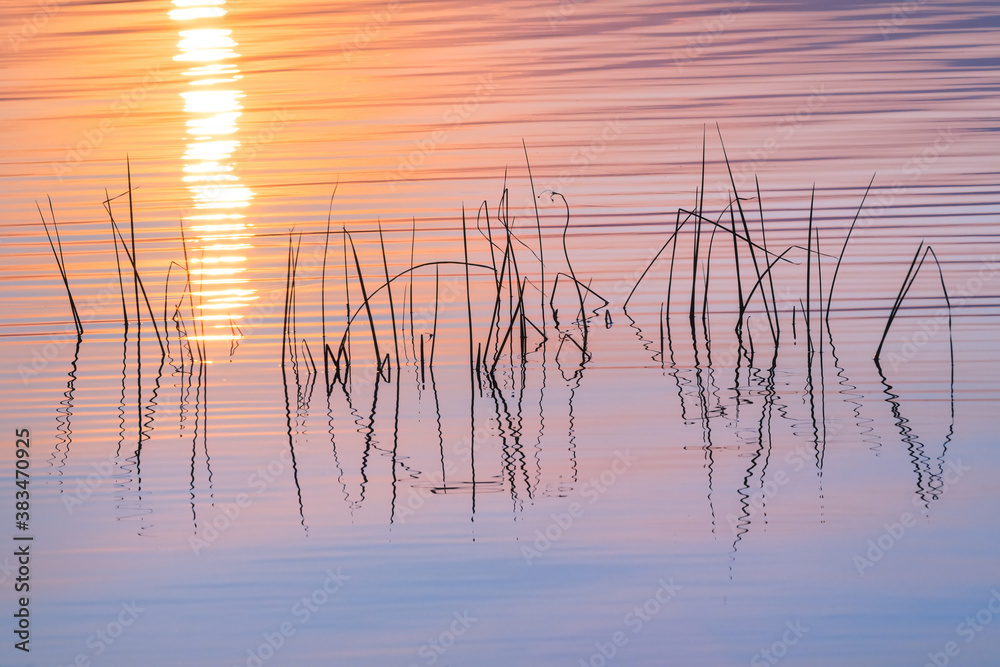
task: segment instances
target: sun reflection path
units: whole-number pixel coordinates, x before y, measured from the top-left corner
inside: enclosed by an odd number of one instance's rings
[[[189,119],[186,124],[190,140],[183,158],[184,181],[192,195],[192,210],[184,219],[185,228],[193,232],[190,273],[198,278],[199,316],[201,333],[187,338],[206,340],[237,340],[244,336],[237,323],[243,317],[238,311],[257,299],[256,290],[246,288],[246,250],[253,248],[249,241],[253,235],[243,213],[254,195],[233,172],[232,156],[239,147],[237,120],[241,117],[243,92],[234,86],[243,77],[233,60],[239,58],[230,30],[220,27],[218,19],[226,14],[225,0],[173,0],[174,9],[169,14],[171,19],[183,22],[176,61],[191,64],[184,74],[191,89],[181,93]]]

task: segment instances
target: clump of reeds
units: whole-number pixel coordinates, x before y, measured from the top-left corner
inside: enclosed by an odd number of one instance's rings
[[[554,282],[548,283],[537,201],[535,205],[537,248],[533,248],[513,231],[509,212],[509,193],[505,185],[499,204],[492,211],[486,201],[480,206],[474,230],[463,207],[461,228],[462,258],[415,262],[416,233],[414,220],[409,231],[410,265],[393,276],[389,266],[387,247],[388,234],[379,220],[375,223],[381,263],[379,280],[373,287],[371,276],[365,274],[354,236],[362,233],[342,230],[344,260],[346,319],[339,343],[328,342],[326,316],[326,261],[331,240],[329,213],[323,248],[324,260],[320,286],[325,377],[328,393],[338,384],[347,387],[353,357],[351,329],[360,316],[366,321],[375,358],[376,379],[389,382],[392,367],[399,371],[408,342],[422,379],[435,363],[440,303],[440,268],[457,267],[464,282],[464,312],[467,328],[467,361],[472,381],[494,374],[504,360],[521,364],[552,335],[546,324],[553,321],[561,338],[573,339],[572,332],[560,328],[554,298],[561,282],[571,282],[576,298],[576,314],[573,319],[581,338],[572,342],[586,353],[588,321],[609,303],[576,275],[567,243],[570,214],[568,203],[561,193],[549,193],[554,198],[561,198],[565,209],[562,240],[566,271],[556,271]],[[434,268],[433,320],[431,330],[418,333],[413,314],[416,291],[413,274]],[[473,294],[481,290],[483,278],[488,282],[493,306],[484,320],[474,315]],[[376,299],[387,305],[390,333],[378,324],[372,308]],[[487,245],[489,258],[478,262],[472,247],[476,231]],[[406,277],[403,308],[397,308],[394,282]],[[540,295],[537,318],[527,297],[530,289],[537,289]],[[360,292],[360,302],[351,306],[351,282]],[[587,296],[597,297],[599,304],[588,313]],[[382,341],[392,333],[392,351],[387,351]],[[499,239],[494,233],[494,223],[503,230]],[[409,305],[409,335],[406,331],[407,301]],[[290,290],[295,280],[286,279],[286,291]],[[294,299],[286,294],[286,302],[294,304]],[[610,312],[605,313],[605,322],[610,323]],[[538,347],[531,346],[537,335]],[[352,263],[347,261],[349,247]],[[519,250],[526,249],[530,259]]]
[[[505,172],[501,198],[493,210],[484,200],[472,229],[463,205],[461,223],[462,257],[416,262],[416,219],[409,230],[409,266],[393,274],[388,263],[387,232],[378,219],[376,229],[382,267],[377,278],[365,274],[354,236],[371,232],[341,230],[345,317],[340,339],[335,343],[327,338],[327,261],[332,240],[331,223],[336,187],[332,196],[325,230],[320,295],[324,376],[328,393],[339,383],[346,388],[351,376],[353,326],[363,312],[370,333],[377,379],[388,382],[411,357],[422,381],[434,366],[439,332],[441,267],[456,267],[464,278],[467,361],[472,382],[494,375],[501,366],[523,364],[553,336],[578,348],[586,362],[590,321],[603,310],[605,326],[612,327],[610,303],[577,274],[569,248],[571,213],[567,197],[556,191],[535,192],[527,150],[523,144],[533,200],[537,240],[533,247],[513,230]],[[687,317],[693,332],[699,319],[707,341],[712,308],[708,292],[719,289],[713,279],[713,252],[728,254],[727,245],[731,242],[737,312],[734,330],[741,342],[755,303],[761,308],[775,347],[781,338],[781,316],[774,275],[779,264],[799,264],[788,255],[804,251],[805,295],[792,307],[792,336],[796,339],[799,315],[810,355],[813,351],[813,324],[816,319],[828,329],[835,288],[848,245],[874,181],[873,175],[845,237],[827,288],[824,283],[820,227],[815,219],[816,194],[814,185],[810,196],[805,247],[793,244],[777,253],[769,248],[759,181],[755,181],[759,233],[752,232],[750,221],[719,130],[719,137],[731,189],[727,204],[717,216],[706,211],[707,132],[703,132],[700,183],[695,189],[693,206],[677,208],[667,238],[631,288],[622,305],[624,311],[653,267],[670,248],[665,295],[660,308],[660,360],[664,359],[663,338],[669,337],[674,292],[685,292]],[[127,332],[130,322],[129,301],[133,302],[135,323],[142,327],[144,306],[163,354],[167,352],[138,267],[130,165],[127,192],[103,201],[110,220],[121,294],[122,318]],[[290,361],[296,370],[301,360],[308,374],[318,374],[307,337],[300,340],[296,332],[296,272],[302,234],[295,245],[289,238],[282,334],[282,365]],[[196,326],[182,225],[181,235],[185,256],[184,267],[174,261],[168,266],[162,318],[169,346],[169,318],[182,331],[181,305],[186,294]],[[564,213],[560,240],[565,271],[546,265],[538,198],[545,196],[562,201]],[[890,329],[928,254],[935,260],[948,309],[950,330],[951,309],[941,265],[933,249],[920,244],[892,307],[874,358],[878,361]],[[78,338],[84,330],[70,286],[54,208],[49,198],[52,231],[39,205],[39,213],[69,301]],[[430,330],[419,331],[414,321],[415,273],[434,271],[433,321]],[[185,272],[185,289],[168,319],[167,296],[174,267]],[[569,282],[575,302],[569,323],[561,323],[556,300]],[[128,238],[124,235],[112,211],[112,201],[128,196]],[[489,302],[488,317],[476,317],[473,293],[482,294],[485,279]],[[376,298],[387,305],[389,321],[379,326],[372,307]],[[681,238],[688,240],[691,254],[688,272],[677,257]],[[405,277],[402,308],[397,308],[398,282]],[[131,273],[132,299],[126,298],[127,273]],[[352,283],[360,292],[360,300],[352,305]],[[488,257],[473,247],[484,242]],[[391,351],[383,342],[391,332]],[[529,298],[532,290],[538,291],[538,302]],[[725,244],[715,244],[716,235],[722,235]]]
[[[137,325],[141,327],[142,319],[139,296],[141,294],[158,342],[162,355],[166,355],[166,349],[144,285],[137,266],[137,255],[135,239],[135,219],[133,206],[132,187],[130,165],[127,160],[127,175],[128,191],[123,196],[128,195],[128,205],[130,244],[126,242],[117,224],[112,209],[111,202],[119,197],[112,198],[106,195],[104,206],[110,220],[112,231],[112,240],[115,247],[116,261],[121,290],[124,325],[127,331],[129,319],[125,301],[124,286],[118,252],[119,243],[132,269],[133,292],[136,314]]]
[[[706,149],[706,137],[703,133],[703,145],[700,184],[695,193],[695,206],[690,209],[683,207],[677,209],[672,232],[656,253],[631,289],[623,305],[625,309],[652,268],[670,245],[671,251],[665,305],[666,327],[670,322],[670,307],[675,277],[676,255],[681,232],[691,225],[692,246],[688,316],[690,325],[694,330],[698,309],[698,296],[699,278],[702,289],[701,321],[706,330],[709,312],[708,301],[711,273],[711,254],[716,233],[721,232],[729,236],[732,242],[735,271],[736,295],[739,314],[735,326],[736,333],[741,335],[749,306],[760,289],[759,298],[770,328],[773,339],[776,345],[780,335],[771,269],[780,261],[789,262],[785,257],[788,250],[776,255],[767,249],[762,204],[759,204],[761,231],[761,244],[753,239],[724,144],[722,149],[732,189],[729,203],[715,220],[706,214],[704,201],[707,156]],[[754,269],[755,283],[745,292],[742,256],[749,256]],[[712,231],[700,276],[699,265],[702,261],[702,230],[709,227]],[[766,279],[770,288],[770,300],[762,285]],[[766,266],[762,269],[758,253],[765,259]],[[729,219],[728,226],[721,221],[727,212]],[[745,255],[741,255],[741,249],[745,250]],[[760,200],[758,183],[757,193]]]

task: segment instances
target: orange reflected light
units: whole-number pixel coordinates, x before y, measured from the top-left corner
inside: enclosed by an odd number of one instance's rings
[[[241,114],[238,112],[226,112],[219,113],[207,118],[189,120],[186,124],[190,128],[187,133],[203,136],[211,136],[219,134],[229,134],[233,133],[238,129],[236,125],[236,120]]]
[[[193,226],[192,229],[196,231],[209,231],[216,232],[221,231],[240,230],[245,229],[248,225],[236,224],[231,225],[207,225]],[[229,238],[227,237],[216,237],[219,238]]]
[[[210,246],[206,246],[202,249],[207,250],[234,250],[250,248],[253,247],[249,244],[217,244]]]
[[[252,248],[251,244],[239,241],[253,237],[247,230],[251,225],[236,221],[245,216],[233,210],[247,208],[254,195],[233,172],[232,156],[241,146],[239,139],[223,139],[219,137],[238,134],[244,93],[231,87],[243,77],[233,60],[240,58],[230,30],[218,27],[199,27],[197,19],[212,19],[225,15],[224,0],[173,0],[174,9],[169,14],[173,20],[188,21],[191,28],[179,31],[178,53],[174,61],[190,63],[190,67],[183,73],[192,89],[181,93],[188,118],[186,122],[187,134],[193,138],[183,156],[183,180],[191,193],[194,214],[185,216],[185,225],[197,236],[188,239],[192,251],[201,251],[201,256],[190,260],[202,289],[191,293],[208,300],[197,307],[203,310],[227,311],[245,307],[258,298],[254,289],[235,289],[234,285],[248,283],[248,279],[234,277],[246,271],[247,258],[232,251]],[[214,328],[231,328],[227,335],[192,335],[190,340],[239,340],[244,336],[233,323],[243,315],[221,314],[200,315],[196,319],[222,322]],[[204,290],[207,285],[216,285],[224,289]]]
[[[209,263],[232,262],[241,262],[246,260],[246,257],[230,256],[224,256],[220,257],[198,258],[191,258],[191,262]]]
[[[173,10],[169,13],[170,18],[174,20],[188,20],[200,18],[217,17],[222,16],[226,14],[226,10],[218,7],[193,7],[181,9]]]
[[[239,72],[235,65],[236,64],[218,63],[193,67],[184,72],[183,75],[188,76],[220,75],[223,74],[235,74]],[[193,81],[191,85],[195,85]]]
[[[190,269],[189,272],[193,274],[212,275],[233,275],[245,271],[245,268],[240,267],[238,268],[212,268]]]
[[[206,90],[181,93],[186,102],[185,111],[193,113],[217,113],[243,109],[237,100],[244,95],[239,90]]]
[[[195,208],[219,208],[242,207],[248,206],[252,195],[251,191],[243,186],[215,184],[213,185],[198,185],[189,187],[196,201]]]
[[[250,305],[249,303],[227,302],[214,304],[201,304],[196,307],[200,309],[222,309],[241,308]]]
[[[204,315],[196,316],[195,319],[200,320],[231,320],[240,319],[244,316],[241,314],[235,314],[233,315],[227,314],[223,315]]]
[[[232,289],[230,290],[216,290],[208,291],[192,292],[192,295],[197,296],[220,296],[224,295],[245,296],[249,296],[255,293],[255,290],[248,290]]]
[[[224,140],[222,141],[200,142],[196,144],[190,144],[187,151],[183,159],[216,162],[223,158],[228,158],[240,143],[234,140]]]

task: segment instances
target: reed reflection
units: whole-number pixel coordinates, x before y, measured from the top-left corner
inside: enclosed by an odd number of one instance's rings
[[[191,90],[180,93],[185,105],[187,134],[191,137],[183,157],[183,179],[192,195],[192,210],[183,219],[184,226],[194,234],[190,239],[189,272],[198,282],[198,330],[188,337],[203,340],[239,340],[244,336],[237,322],[243,317],[238,311],[258,298],[255,289],[246,288],[246,252],[252,248],[250,226],[245,220],[245,211],[254,195],[234,173],[234,154],[240,147],[237,122],[242,114],[244,92],[234,86],[243,77],[233,60],[239,58],[231,31],[219,25],[219,19],[225,15],[224,0],[174,0],[170,17],[185,26],[180,32],[179,53],[174,60],[191,64],[184,74]]]
[[[768,524],[767,508],[782,487],[812,468],[819,521],[825,518],[824,468],[828,444],[856,438],[877,454],[886,436],[864,412],[878,404],[878,393],[861,391],[859,382],[850,379],[838,353],[830,323],[834,284],[861,207],[847,231],[838,257],[821,250],[821,228],[814,220],[814,193],[810,200],[804,246],[789,238],[790,245],[778,254],[768,249],[759,187],[756,195],[760,226],[758,246],[735,187],[722,214],[729,213],[730,225],[705,217],[699,190],[693,212],[679,208],[674,225],[663,225],[667,238],[629,292],[626,305],[671,245],[665,300],[658,308],[659,341],[653,340],[625,309],[625,316],[640,346],[675,382],[679,411],[685,426],[695,426],[702,443],[684,448],[704,451],[708,500],[714,534],[718,507],[724,503],[730,510],[721,513],[732,532],[730,578],[740,545],[753,529]],[[954,434],[954,351],[951,327],[951,307],[943,271],[932,249],[920,243],[890,314],[873,360],[901,442],[906,447],[916,478],[914,503],[928,509],[945,491],[946,453]],[[878,359],[891,324],[926,258],[934,258],[945,308],[937,316],[948,321],[949,414],[937,420],[947,425],[940,448],[927,448],[902,408],[901,393],[883,372]],[[738,295],[734,328],[711,335],[709,305],[723,292]],[[671,325],[672,316],[687,314],[691,343],[688,355],[677,359]],[[713,255],[713,237],[720,232],[734,240],[733,252]],[[827,356],[831,358],[841,401],[828,401]],[[781,339],[780,319],[791,315],[792,339]],[[734,499],[723,479],[740,470]],[[780,292],[771,285],[779,279],[793,284],[805,294],[801,298],[783,284]],[[690,298],[670,299],[675,276],[683,295],[690,289]],[[702,222],[714,227],[704,251]],[[791,390],[791,381],[777,382],[778,375],[803,382],[800,390]],[[734,269],[720,279],[715,264],[730,264]],[[824,269],[835,263],[831,280],[824,280]],[[900,365],[900,356],[889,354],[893,367]],[[650,300],[646,300],[642,319],[649,317]],[[763,353],[755,358],[754,335]],[[800,329],[805,343],[796,354]],[[772,270],[783,261],[785,265],[777,277]],[[747,265],[752,264],[753,274],[744,278]],[[701,302],[701,328],[695,314]],[[754,253],[763,253],[764,263],[757,262]],[[723,437],[734,445],[714,444]],[[735,451],[738,458],[724,457],[727,451]],[[774,433],[777,425],[783,425],[785,433]],[[760,305],[749,305],[756,294]],[[852,423],[856,436],[845,429]],[[779,370],[779,348],[784,366]]]

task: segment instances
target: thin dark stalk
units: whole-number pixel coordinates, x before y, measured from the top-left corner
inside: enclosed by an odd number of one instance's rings
[[[536,228],[538,237],[540,269],[541,277],[541,297],[542,319],[542,326],[543,332],[546,327],[544,303],[545,297],[545,270],[544,259],[543,240],[540,225],[540,218],[537,203],[537,197],[533,183],[533,179],[525,143],[522,137],[522,146],[524,151],[532,194],[536,221]]]
[[[501,301],[504,277],[508,266],[508,261],[512,251],[508,237],[503,256],[499,273],[496,276],[496,294],[493,312],[491,316],[490,323],[486,340],[486,348],[488,349],[493,334],[494,328],[499,328]],[[494,271],[495,269],[495,260],[494,262]]]
[[[584,293],[584,299],[585,301],[588,295],[592,295],[602,302],[597,306],[591,312],[595,314],[602,308],[608,306],[610,302],[604,297],[591,288],[590,284],[585,284],[567,274],[560,272],[556,273],[557,278],[562,277],[574,281],[577,286]]]
[[[524,297],[524,287],[526,279],[519,286],[519,301],[522,305],[520,316],[518,321],[519,323],[520,345],[521,361],[523,367],[525,362],[527,351],[527,336],[525,316],[523,305]]]
[[[755,246],[750,240],[750,234],[741,202],[736,186],[730,163],[725,148],[721,133],[721,129],[717,122],[717,128],[727,167],[733,189],[733,196],[735,200],[746,238],[757,277],[761,279],[760,269],[756,257]],[[762,289],[762,299],[765,310],[773,336],[775,335],[774,325],[771,319],[770,309],[765,294]],[[743,319],[741,318],[738,326],[742,328]],[[733,223],[733,232],[735,235],[735,220]],[[759,196],[759,186],[758,188],[758,198]]]
[[[390,312],[393,334],[395,361],[397,371],[399,370],[400,360],[398,337],[393,298],[391,286],[389,283],[389,275],[387,262],[387,258],[381,224],[379,219],[378,227],[380,246],[383,262]]]
[[[337,186],[336,184],[334,190],[331,195],[324,241],[324,247],[321,278],[321,313],[322,343],[324,351],[324,376],[326,385],[329,390],[331,384],[329,377],[328,348],[326,332],[325,282],[327,263],[327,257],[330,239],[330,230],[332,214],[332,208]]]
[[[584,298],[579,281],[577,280],[568,251],[567,238],[568,229],[570,221],[570,210],[566,198],[560,193],[554,192],[553,195],[557,195],[562,199],[566,211],[566,215],[562,237],[562,243],[564,254],[570,274],[572,280],[576,289],[579,303],[579,314],[585,334],[587,330],[587,319],[584,306]]]
[[[771,303],[774,308],[774,319],[772,333],[776,344],[780,338],[780,319],[778,315],[776,294],[774,289],[773,276],[769,271],[766,271],[771,295]],[[762,205],[762,200],[760,192],[759,183],[755,175],[755,181],[760,217],[763,249],[766,257],[768,255],[766,239],[766,235]],[[760,279],[760,273],[757,278]]]
[[[783,261],[786,254],[792,250],[791,246],[778,255],[774,259],[761,274],[761,278],[757,281],[748,293],[747,302],[748,303],[752,300],[754,293],[758,288],[763,289],[763,279],[766,277],[770,278],[773,268],[779,261]],[[743,313],[740,313],[740,318],[743,318]]]
[[[850,227],[841,250],[830,285],[826,309],[826,315],[827,327],[829,330],[829,322],[828,322],[835,284],[839,273],[839,269],[848,244],[864,204],[875,178],[874,174],[866,190],[853,221]]]
[[[707,129],[703,124],[703,146],[701,176],[701,181],[697,196],[697,216],[695,228],[695,234],[692,264],[692,274],[691,297],[689,316],[690,323],[693,331],[694,327],[696,290],[697,267],[699,256],[701,228],[701,221],[704,214],[704,199],[706,164],[707,134],[706,136]]]
[[[742,279],[740,271],[740,266],[739,247],[737,242],[735,212],[730,200],[729,209],[731,221],[733,246],[738,299],[740,312],[744,311],[744,303],[742,283]],[[737,331],[741,331],[743,327],[743,321],[741,317],[737,324]],[[712,237],[714,241],[715,229],[713,229]],[[711,244],[710,242],[709,257],[711,253]],[[708,282],[706,275],[706,291]]]
[[[818,226],[815,230],[815,236],[817,259],[816,263],[817,267],[817,277],[818,283],[817,287],[818,295],[818,302],[820,324],[819,339],[820,348],[822,351],[822,329],[825,319],[823,315],[823,298],[822,257],[820,241],[820,230]]]
[[[498,248],[493,241],[492,230],[492,226],[489,215],[488,206],[488,202],[484,200],[477,211],[477,221],[476,226],[480,233],[487,239],[490,250],[491,263],[495,274],[496,270],[496,265],[495,252]],[[483,234],[480,223],[482,216],[485,211],[486,226],[487,232]]]
[[[120,287],[121,301],[123,312],[123,320],[126,336],[129,328],[129,320],[125,298],[122,274],[117,240],[115,236],[115,227],[113,219],[112,221],[112,237],[116,258],[116,265],[118,278]]]
[[[628,302],[632,297],[641,282],[669,244],[674,244],[672,251],[671,259],[670,278],[668,284],[668,291],[670,290],[672,283],[674,260],[676,252],[676,239],[680,229],[692,215],[690,213],[683,222],[679,219],[682,209],[678,209],[676,220],[675,230],[654,256],[636,282],[625,301],[622,308],[627,308]]]
[[[179,229],[182,245],[182,252],[184,259],[184,269],[186,274],[187,284],[188,303],[192,321],[192,326],[197,336],[197,329],[196,312],[194,304],[194,295],[191,286],[191,277],[189,259],[187,249],[186,236],[184,230],[183,220],[179,219]],[[196,345],[200,360],[203,360],[205,355],[204,340],[197,338]],[[199,302],[201,297],[199,294]]]
[[[61,241],[57,225],[51,198],[48,198],[50,211],[53,223],[53,227],[56,238],[56,244],[54,244],[45,219],[36,201],[36,203],[45,231],[67,293],[78,338],[83,336],[83,329],[81,320],[69,285]],[[58,245],[58,253],[55,246]]]
[[[131,246],[132,250],[130,259],[133,269],[135,279],[133,283],[134,291],[135,304],[137,316],[137,326],[140,330],[141,336],[141,321],[138,295],[139,275],[136,267],[137,261],[137,255],[135,241],[135,234],[133,204],[132,189],[129,159],[127,155],[126,161],[127,165],[127,174],[129,217]]]
[[[317,367],[314,361],[314,359],[308,344],[307,340],[303,337],[302,342],[309,360],[311,368],[311,372],[314,376],[318,374]]]
[[[416,357],[415,344],[415,334],[413,324],[413,304],[415,300],[414,294],[413,275],[411,272],[409,281],[410,303],[409,315],[410,317],[410,335],[411,349]],[[415,234],[416,230],[415,223],[415,217],[411,217],[411,235],[410,266],[414,266],[415,240]]]
[[[141,292],[157,337],[158,342],[161,349],[161,353],[166,354],[165,350],[156,319],[140,276],[137,269],[134,256],[129,252],[129,248],[117,227],[112,220],[112,227],[122,245],[133,271],[136,293]],[[136,298],[137,318],[137,322],[140,321],[139,308],[139,302]]]
[[[170,349],[169,336],[169,320],[167,315],[168,311],[167,307],[171,276],[173,267],[177,266],[179,270],[185,268],[175,261],[171,261],[168,266],[168,271],[165,281],[163,301],[163,314],[164,334],[166,341],[168,354]],[[182,291],[180,299],[174,309],[174,315],[177,316],[180,311],[180,306],[183,302],[184,298],[184,294],[188,289],[189,285],[185,284],[184,290]]]
[[[659,314],[659,340],[660,344],[659,348],[661,364],[661,368],[665,365],[664,344],[664,303],[661,303]],[[667,317],[669,317],[668,313]]]
[[[431,347],[429,360],[429,364],[433,369],[434,356],[437,338],[438,308],[439,310],[439,267],[435,264],[435,289],[434,314],[431,338]]]
[[[813,219],[814,207],[815,185],[813,185],[809,214],[808,233],[807,256],[807,270],[806,291],[805,308],[804,315],[806,327],[808,349],[812,353],[811,318],[811,275],[812,255]]]
[[[462,215],[462,225],[463,247],[465,270],[466,296],[469,334],[469,355],[470,371],[472,370],[473,362],[473,348],[474,344],[473,337],[473,324],[471,304],[471,295],[469,271],[467,228],[465,209],[463,204]]]
[[[708,308],[708,301],[711,261],[711,256],[714,243],[714,238],[717,228],[713,228],[713,231],[710,237],[710,241],[704,271],[704,285],[702,309],[702,315],[701,319],[706,332],[706,339],[708,336],[707,318]],[[739,273],[737,267],[737,281],[739,281]],[[734,242],[734,251],[736,246]],[[742,304],[742,296],[740,298]]]
[[[699,257],[702,214],[699,210],[695,222],[695,227],[693,248],[692,261],[691,292],[689,315],[690,323],[693,331],[695,320],[696,288],[697,276],[697,266]]]
[[[374,321],[370,306],[356,249],[353,242],[353,239],[348,232],[347,237],[350,243],[361,290],[363,299],[363,306],[366,312],[370,326],[375,354],[378,365],[381,366],[382,358],[380,353]],[[348,320],[348,331],[353,317]],[[347,333],[345,330],[345,338]]]
[[[407,350],[406,340],[407,336],[407,323],[406,316],[409,297],[409,289],[412,285],[412,272],[410,275],[410,285],[404,285],[404,290],[402,299],[400,324],[401,328],[401,336],[403,339],[403,354],[406,358],[406,363],[409,363],[409,353]]]
[[[926,252],[931,254],[938,270],[940,282],[945,300],[948,314],[949,346],[951,362],[951,370],[952,386],[954,383],[954,349],[952,331],[952,316],[950,300],[947,290],[943,274],[942,268],[936,254],[929,245]],[[954,410],[954,406],[952,403],[952,410]]]
[[[301,387],[299,381],[298,366],[299,352],[294,340],[297,336],[297,267],[299,259],[302,241],[302,233],[299,232],[291,267],[291,279],[288,321],[290,325],[289,336],[290,347],[292,354],[294,371],[299,394],[301,397]]]
[[[903,300],[911,287],[924,260],[928,252],[925,251],[922,259],[921,252],[924,248],[924,243],[922,240],[912,260],[890,313],[882,336],[874,357],[877,362],[881,354],[882,349],[890,328],[902,304]],[[942,276],[942,286],[943,284],[943,274]]]
[[[513,329],[514,323],[517,319],[523,307],[523,298],[519,298],[516,306],[505,332],[504,336],[499,345],[497,352],[495,353],[493,363],[490,370],[491,376],[495,371],[495,369],[501,355],[503,349],[511,335]]]
[[[283,309],[281,358],[282,374],[284,381],[286,360],[288,353],[288,322],[291,298],[292,247],[292,233],[290,232],[289,236],[286,263],[285,297]]]
[[[670,309],[672,289],[672,284],[675,262],[677,246],[676,240],[680,229],[682,225],[680,214],[680,210],[677,211],[675,222],[675,230],[668,242],[673,242],[671,250],[670,266],[668,274],[667,296],[665,304],[666,320],[666,325],[669,330],[670,324]],[[689,215],[684,222],[690,217]]]

